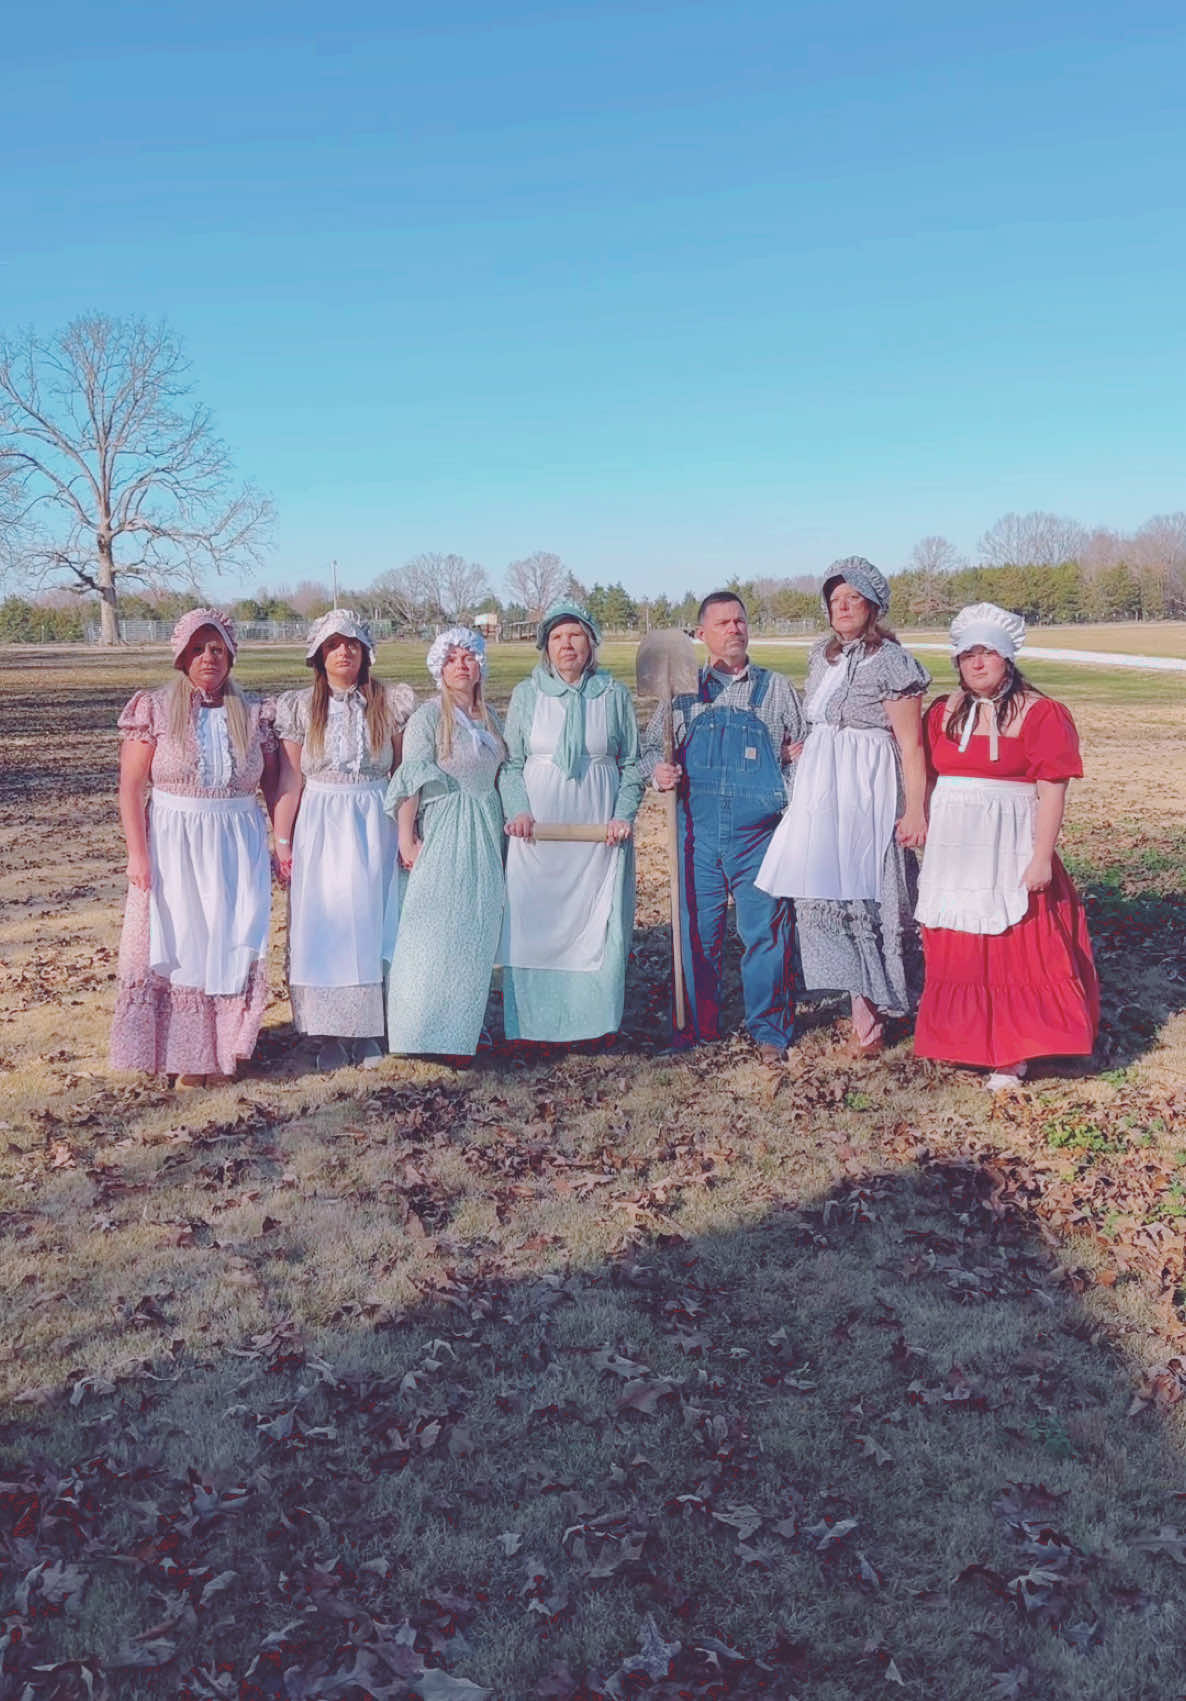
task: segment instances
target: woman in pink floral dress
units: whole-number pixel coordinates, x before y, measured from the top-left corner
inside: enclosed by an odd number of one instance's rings
[[[177,1076],[178,1086],[201,1085],[207,1075],[229,1077],[254,1050],[267,994],[266,959],[272,893],[266,822],[257,798],[261,785],[271,809],[279,770],[272,705],[244,697],[230,677],[237,647],[234,624],[222,611],[198,607],[180,618],[171,637],[176,677],[169,685],[136,693],[118,718],[122,738],[119,801],[128,854],[128,895],[121,941],[117,996],[111,1041],[111,1066]]]

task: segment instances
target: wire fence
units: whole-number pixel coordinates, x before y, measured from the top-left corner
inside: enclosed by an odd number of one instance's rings
[[[235,622],[240,641],[292,644],[304,644],[309,623],[305,621],[260,620]],[[169,642],[175,622],[133,618],[119,618],[118,625],[120,643],[130,644],[162,644]],[[431,625],[415,631],[391,619],[377,618],[369,622],[374,639],[382,642],[397,638],[431,640],[441,627]],[[811,633],[820,629],[819,623],[811,620],[778,620],[752,623],[755,634],[763,636],[785,636]],[[506,623],[497,629],[485,628],[487,638],[503,642],[534,641],[537,625],[533,620]],[[640,637],[644,628],[636,627],[607,630],[605,637],[629,641]],[[97,622],[84,626],[84,642],[95,646],[100,640],[100,627]]]

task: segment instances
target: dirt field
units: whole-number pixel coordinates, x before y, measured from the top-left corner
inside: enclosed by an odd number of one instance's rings
[[[793,1070],[772,1079],[739,1037],[684,1057],[665,1056],[666,954],[656,808],[643,806],[638,931],[624,1035],[611,1053],[491,1058],[464,1072],[391,1058],[377,1075],[314,1076],[293,1041],[281,984],[281,905],[276,906],[273,997],[257,1058],[240,1082],[185,1097],[105,1069],[124,878],[114,798],[114,717],[133,687],[168,675],[164,656],[0,652],[0,962],[0,1266],[9,1320],[0,1352],[0,1697],[510,1697],[769,1695],[835,1701],[856,1696],[1162,1698],[1186,1695],[1186,1529],[1182,1402],[1186,1389],[1186,680],[1068,666],[1034,668],[1039,683],[1073,705],[1089,772],[1073,793],[1065,852],[1087,894],[1106,1013],[1095,1066],[1054,1068],[998,1101],[960,1072],[915,1061],[907,1038],[873,1064],[841,1059],[835,1009],[808,1011]],[[243,656],[246,686],[304,683],[295,651]],[[421,652],[390,646],[382,671],[420,682]],[[501,699],[533,658],[507,649],[493,672]],[[764,656],[799,677],[802,655]]]

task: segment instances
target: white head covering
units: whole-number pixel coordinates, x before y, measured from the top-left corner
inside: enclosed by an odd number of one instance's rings
[[[369,626],[353,609],[335,608],[320,617],[311,624],[307,636],[307,644],[305,656],[306,665],[312,667],[317,653],[325,641],[332,636],[339,635],[359,641],[367,650],[370,663],[374,664],[375,650]]]
[[[1013,660],[1025,641],[1026,625],[1023,617],[988,602],[982,602],[965,607],[955,617],[950,626],[951,652],[956,657],[977,645],[993,650],[1007,660]]]
[[[482,679],[486,676],[487,666],[485,641],[481,634],[468,626],[458,625],[449,628],[440,633],[431,645],[426,658],[426,666],[437,685],[441,683],[443,669],[449,650],[453,648],[467,649],[477,656],[481,665]]]

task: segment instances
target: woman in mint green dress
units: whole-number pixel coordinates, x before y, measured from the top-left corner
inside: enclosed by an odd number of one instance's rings
[[[413,714],[405,727],[401,764],[390,781],[384,807],[398,822],[400,860],[409,872],[386,995],[388,1048],[391,1053],[472,1056],[478,1048],[503,923],[503,813],[495,779],[505,751],[497,722],[484,703],[485,644],[481,635],[464,626],[443,631],[429,650],[426,664],[440,691]]]
[[[638,731],[630,692],[597,665],[598,627],[586,610],[566,600],[551,607],[536,633],[541,662],[513,691],[506,726],[507,758],[499,779],[509,838],[506,870],[507,904],[502,948],[505,1036],[510,1040],[569,1043],[617,1033],[622,1020],[626,966],[633,930],[635,886],[633,823],[644,787],[638,765]],[[577,823],[604,829],[600,842],[536,842],[535,823]]]

